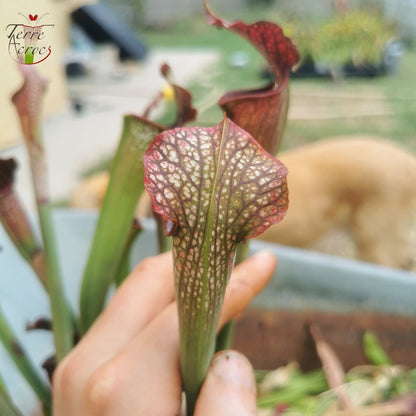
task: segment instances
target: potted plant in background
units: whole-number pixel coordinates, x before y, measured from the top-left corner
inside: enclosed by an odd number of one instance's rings
[[[318,28],[314,42],[310,43],[312,56],[317,65],[328,67],[332,77],[336,80],[339,76],[374,74],[383,73],[385,69],[384,64],[384,56],[388,42],[392,41],[395,37],[393,28],[380,17],[373,13],[357,10],[352,10],[335,16],[329,21]]]
[[[349,76],[374,76],[393,73],[397,67],[397,61],[400,55],[397,51],[398,44],[396,31],[394,25],[384,20],[381,15],[370,10],[362,9],[347,9],[321,21],[315,22],[293,19],[288,20],[283,26],[289,35],[296,40],[301,52],[302,59],[296,72],[295,76],[331,76],[334,80]]]

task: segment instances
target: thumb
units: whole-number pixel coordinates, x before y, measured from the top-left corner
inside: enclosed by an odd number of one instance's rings
[[[254,373],[251,365],[247,358],[238,352],[231,350],[218,352],[213,359],[196,404],[195,411],[195,416],[232,416],[236,415],[241,416],[256,415],[256,391]]]

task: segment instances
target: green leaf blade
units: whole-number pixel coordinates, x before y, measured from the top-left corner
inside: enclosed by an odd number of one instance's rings
[[[368,360],[374,365],[385,366],[390,366],[394,364],[383,348],[380,343],[375,333],[371,331],[365,331],[363,339],[363,346],[364,352]]]
[[[113,163],[108,190],[103,203],[86,268],[84,274],[80,300],[81,316],[81,330],[85,332],[101,311],[104,304],[109,285],[113,282],[116,276],[130,232],[136,206],[139,199],[144,189],[143,182],[144,171],[142,157],[151,141],[162,130],[159,126],[139,117],[129,115],[125,117],[122,136],[118,150]]]
[[[57,361],[61,360],[73,347],[73,326],[70,309],[63,288],[56,248],[55,233],[51,216],[51,209],[49,201],[49,195],[46,177],[47,169],[41,127],[41,107],[46,89],[47,81],[41,77],[33,66],[20,64],[19,68],[25,78],[21,87],[12,97],[12,101],[16,108],[20,121],[23,134],[29,157],[41,231],[44,248],[44,270],[42,264],[40,269],[35,268],[37,272],[41,274],[45,273],[45,279],[50,302],[54,328],[54,337]]]
[[[47,386],[39,374],[36,368],[32,363],[7,320],[1,308],[0,310],[0,342],[1,342],[21,374],[31,387],[39,399],[47,409],[51,409],[51,392],[49,386]]]

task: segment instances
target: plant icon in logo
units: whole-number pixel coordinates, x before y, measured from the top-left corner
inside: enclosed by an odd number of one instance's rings
[[[40,25],[40,20],[49,14],[46,13],[41,16],[37,14],[29,14],[26,16],[19,12],[18,15],[23,16],[27,23],[28,24],[16,23],[11,23],[6,26],[6,30],[8,41],[8,52],[12,59],[19,63],[30,65],[39,63],[48,58],[52,51],[52,48],[48,40],[49,38],[47,29],[54,26],[53,24],[46,24]]]

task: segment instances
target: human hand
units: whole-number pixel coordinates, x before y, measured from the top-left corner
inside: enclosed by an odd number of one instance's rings
[[[62,361],[55,371],[53,379],[53,416],[130,416],[135,415],[154,416],[174,416],[180,413],[182,391],[179,364],[179,336],[176,306],[174,299],[172,256],[168,253],[149,258],[138,265],[121,286],[98,319],[69,355]],[[217,354],[212,361],[209,371],[196,404],[195,416],[252,415],[256,413],[256,397],[254,377],[251,365],[245,357],[234,351],[224,351]],[[219,327],[243,311],[253,297],[264,288],[272,276],[276,263],[274,256],[268,252],[261,252],[245,261],[234,269],[226,291]]]

